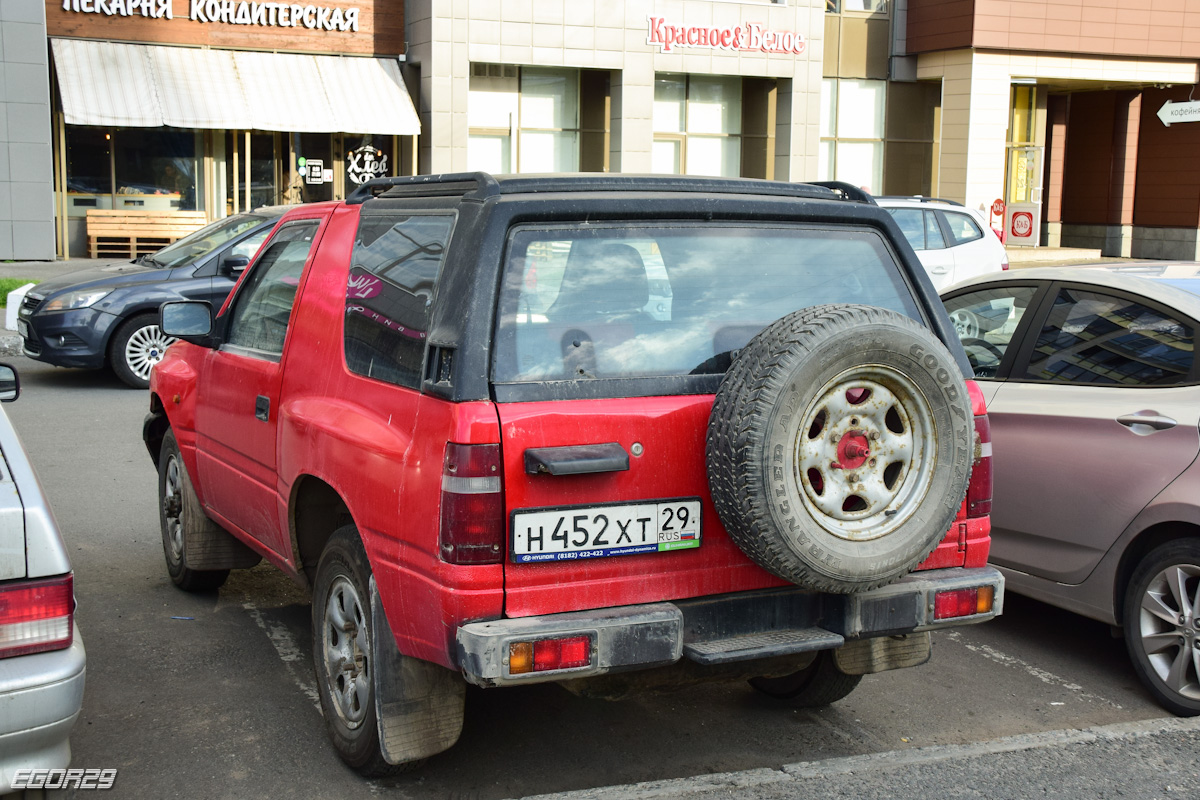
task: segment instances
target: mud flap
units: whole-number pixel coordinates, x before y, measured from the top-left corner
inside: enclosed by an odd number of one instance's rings
[[[927,662],[931,656],[931,637],[929,631],[904,635],[877,637],[852,641],[832,651],[834,660],[839,671],[851,675],[862,675],[903,668],[918,666]]]
[[[465,683],[457,674],[436,664],[405,656],[398,651],[392,630],[382,607],[373,575],[370,580],[375,700],[381,752],[388,763],[399,764],[426,758],[446,750],[456,742],[461,732],[464,716]]]
[[[192,524],[184,537],[182,561],[187,568],[198,571],[209,571],[227,569],[246,569],[256,566],[261,560],[261,556],[237,538],[203,516],[196,524]]]

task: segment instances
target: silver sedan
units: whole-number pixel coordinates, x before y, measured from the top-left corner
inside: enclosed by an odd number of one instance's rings
[[[1128,650],[1139,675],[1160,704],[1178,715],[1200,715],[1200,439],[1200,362],[1195,358],[1200,315],[1200,264],[1152,264],[1120,267],[1031,269],[985,276],[952,286],[941,294],[985,394],[992,428],[994,482],[992,563],[1002,569],[1011,590],[1122,628]]]

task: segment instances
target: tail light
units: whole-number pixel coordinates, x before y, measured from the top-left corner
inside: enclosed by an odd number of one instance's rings
[[[935,596],[935,619],[944,619],[962,617],[990,613],[993,609],[995,592],[994,587],[989,585],[972,588],[938,592]]]
[[[530,641],[512,642],[509,647],[509,674],[519,674],[585,667],[591,665],[592,644],[590,635],[579,635]]]
[[[446,447],[442,483],[439,541],[442,560],[452,564],[493,564],[501,562],[505,535],[504,502],[502,487],[500,444],[470,445],[448,443]]]
[[[1006,251],[1001,262],[1001,270],[1006,271],[1010,269],[1010,264]]]
[[[73,615],[75,607],[73,591],[73,575],[68,575],[51,579],[0,585],[0,658],[64,649],[70,646],[73,636]]]
[[[966,381],[968,393],[971,400],[975,431],[975,448],[974,461],[966,501],[967,517],[983,517],[990,515],[992,500],[992,446],[989,420],[986,413],[986,404],[981,390],[974,381]]]

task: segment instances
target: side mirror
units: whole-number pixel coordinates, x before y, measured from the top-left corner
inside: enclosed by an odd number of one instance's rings
[[[204,301],[171,301],[163,304],[160,308],[160,328],[163,334],[204,346],[211,346],[207,339],[212,331],[212,310],[210,304]]]
[[[221,268],[223,273],[232,276],[238,276],[247,267],[250,262],[250,257],[243,255],[232,255],[225,258],[222,262]]]
[[[0,402],[10,402],[14,401],[19,397],[20,391],[20,385],[19,376],[15,368],[7,364],[0,364]]]

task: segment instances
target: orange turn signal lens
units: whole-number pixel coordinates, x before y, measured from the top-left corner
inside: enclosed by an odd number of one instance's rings
[[[978,588],[976,612],[980,614],[989,613],[993,610],[994,596],[994,587],[990,586],[982,586]]]
[[[529,642],[512,642],[509,648],[509,674],[525,674],[533,671],[533,644]]]

